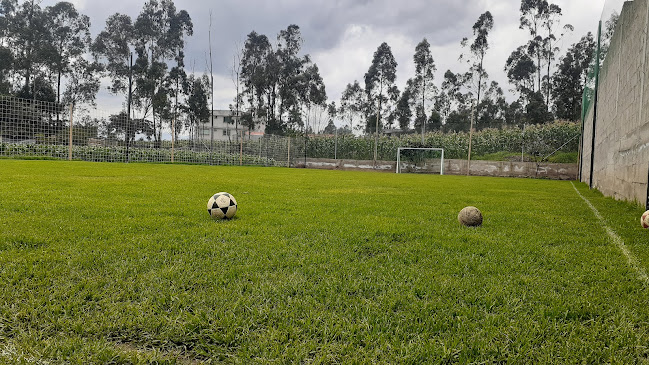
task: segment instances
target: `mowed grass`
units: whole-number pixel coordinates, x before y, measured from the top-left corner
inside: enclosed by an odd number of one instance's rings
[[[226,363],[632,363],[649,361],[649,293],[646,285],[569,182],[539,180],[305,170],[301,169],[0,160],[0,363],[167,363],[171,364]],[[641,208],[606,198],[580,184],[576,184],[624,241],[643,269],[649,268],[649,233],[639,227]],[[206,210],[207,198],[222,190],[236,196],[240,210],[232,221],[211,221]],[[485,218],[482,228],[467,228],[457,223],[457,213],[466,205],[479,206]]]

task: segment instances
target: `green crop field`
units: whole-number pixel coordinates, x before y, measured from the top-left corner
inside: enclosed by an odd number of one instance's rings
[[[582,184],[573,183],[604,217],[604,226],[570,183],[542,180],[349,172],[272,168],[0,160],[0,363],[130,364],[135,363],[392,363],[636,363],[649,361],[649,290],[645,272],[649,269],[649,232],[639,227],[640,207],[606,198]],[[235,195],[240,208],[234,220],[214,222],[207,215],[206,201],[219,190]],[[457,213],[467,204],[481,208],[485,219],[482,227],[468,229],[457,222]],[[607,234],[607,226],[621,237],[623,248]]]

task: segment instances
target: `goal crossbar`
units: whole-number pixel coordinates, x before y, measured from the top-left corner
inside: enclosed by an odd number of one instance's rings
[[[418,147],[420,148],[414,147],[400,147],[398,148],[397,149],[397,154],[396,173],[400,173],[401,151],[404,150],[422,150],[437,151],[441,151],[441,156],[440,175],[444,175],[444,149],[442,148],[432,148]]]

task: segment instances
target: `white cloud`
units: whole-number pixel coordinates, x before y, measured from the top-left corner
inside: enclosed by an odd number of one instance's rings
[[[389,34],[368,25],[358,25],[352,24],[347,27],[339,43],[330,49],[316,52],[312,55],[313,62],[317,64],[326,84],[329,101],[338,101],[347,84],[353,83],[355,79],[364,87],[364,76],[371,64],[374,53],[382,42],[386,42],[390,47],[397,63],[397,85],[404,85],[406,77],[409,73],[410,65],[415,46],[410,39],[401,34]]]
[[[229,109],[229,105],[233,103],[236,95],[236,88],[230,76],[231,75],[215,74],[214,77],[214,109],[218,109],[225,110]]]

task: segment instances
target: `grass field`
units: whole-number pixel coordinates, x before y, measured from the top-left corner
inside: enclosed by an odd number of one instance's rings
[[[570,183],[542,180],[323,171],[301,169],[0,160],[0,363],[229,363],[608,363],[649,362],[649,290],[637,269],[649,270],[649,233],[639,227],[640,207],[605,198],[581,184],[574,185],[596,207],[638,262],[635,269]],[[207,198],[221,190],[234,194],[240,207],[232,221],[212,222],[206,211]],[[456,213],[467,204],[479,207],[486,218],[481,228],[460,227]]]

